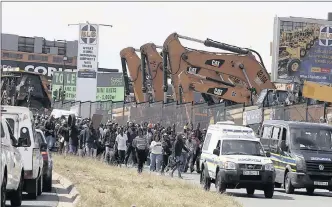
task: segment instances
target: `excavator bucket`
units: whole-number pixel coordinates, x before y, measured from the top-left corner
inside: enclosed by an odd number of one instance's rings
[[[147,73],[150,81],[152,82],[152,89],[153,97],[155,102],[163,101],[164,97],[163,90],[163,61],[162,57],[158,51],[157,52],[157,46],[152,43],[148,43],[141,46],[140,51],[142,56],[141,57],[142,61],[145,61]]]
[[[144,96],[142,87],[143,85],[143,81],[141,67],[141,60],[137,54],[136,55],[137,50],[134,49],[136,48],[131,47],[127,47],[120,51],[120,55],[122,63],[122,70],[124,74],[125,86],[126,93],[130,92],[129,91],[129,80],[127,72],[128,71],[130,75],[134,90],[135,98],[138,104],[139,103],[144,102]],[[127,67],[128,65],[128,70],[127,69],[126,65]]]
[[[264,88],[274,89],[275,87],[271,81],[269,75],[264,66],[262,60],[257,61],[253,53],[257,54],[260,58],[260,55],[255,51],[250,49],[246,49],[207,39],[205,41],[179,35],[177,33],[173,33],[166,39],[163,46],[167,52],[168,65],[171,72],[173,84],[175,88],[178,88],[180,79],[178,77],[179,74],[184,71],[230,83],[244,88],[243,90],[247,89],[249,94],[253,87],[259,94]],[[179,40],[180,38],[185,39],[203,44],[208,47],[213,47],[232,52],[230,53],[217,53],[191,49],[183,46]],[[245,101],[239,96],[229,96],[229,100],[238,103],[242,103]],[[177,100],[179,98],[179,93],[177,89],[175,91]],[[226,99],[225,95],[222,96]]]

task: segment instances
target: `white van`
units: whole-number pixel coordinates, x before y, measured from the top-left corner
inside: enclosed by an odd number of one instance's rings
[[[38,195],[42,195],[43,177],[43,159],[40,151],[40,147],[38,141],[36,137],[35,132],[34,120],[32,112],[27,107],[7,106],[1,106],[1,111],[2,117],[6,118],[6,119],[13,131],[15,137],[18,138],[19,146],[18,148],[23,158],[24,170],[24,191],[27,192],[29,197],[33,199],[36,199]]]
[[[259,138],[255,137],[254,131],[250,128],[243,126],[239,126],[232,123],[225,122],[209,126],[202,149],[201,160],[201,171],[200,182],[205,190],[209,190],[212,182],[214,183],[218,192],[223,194],[227,188],[247,188],[247,195],[252,195],[256,189],[263,190],[266,198],[272,198],[274,193],[275,171],[273,164],[269,157],[271,155],[265,152],[260,142]]]

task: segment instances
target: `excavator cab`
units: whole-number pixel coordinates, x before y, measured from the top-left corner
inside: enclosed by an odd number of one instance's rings
[[[291,98],[291,94],[287,91],[283,90],[271,89],[264,89],[260,94],[255,104],[256,105],[260,107],[270,107],[280,105],[291,105],[292,103]]]

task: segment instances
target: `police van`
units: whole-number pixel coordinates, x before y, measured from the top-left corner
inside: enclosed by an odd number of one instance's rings
[[[218,122],[217,124],[209,126],[202,149],[201,160],[201,171],[200,180],[201,184],[205,190],[209,190],[212,182],[216,185],[216,190],[220,193],[224,193],[227,188],[246,188],[248,195],[253,195],[256,189],[259,190],[263,190],[266,198],[272,198],[274,193],[275,170],[271,159],[269,158],[270,154],[265,152],[259,140],[252,129],[244,126],[239,126],[229,122]]]
[[[306,188],[307,194],[312,195],[315,189],[321,189],[332,190],[332,127],[326,124],[277,120],[268,120],[263,122],[260,134],[263,147],[270,152],[272,161],[276,170],[276,187],[284,187],[287,194],[292,194],[296,188]]]
[[[18,138],[19,147],[18,148],[21,155],[23,159],[24,171],[24,182],[23,191],[27,192],[29,197],[33,199],[36,199],[38,195],[42,195],[43,177],[43,159],[41,153],[39,144],[35,132],[34,120],[32,112],[26,107],[10,106],[2,105],[1,108],[1,115],[6,119],[10,126],[13,131],[15,137]]]

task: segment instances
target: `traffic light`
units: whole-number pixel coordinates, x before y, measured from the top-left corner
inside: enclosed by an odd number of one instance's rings
[[[54,90],[56,91],[53,91],[53,100],[56,100],[58,97],[58,90]]]
[[[64,101],[66,96],[66,91],[63,90],[61,96],[61,100]]]

